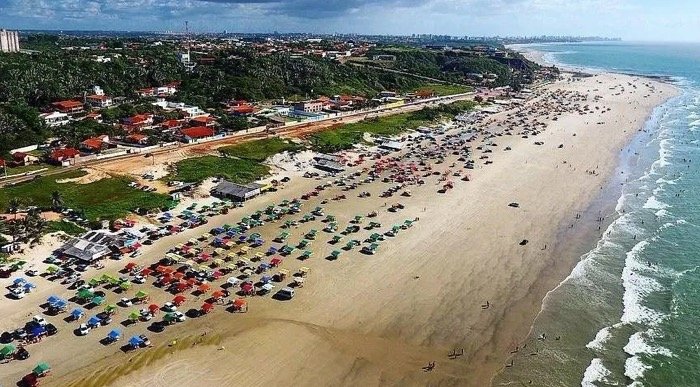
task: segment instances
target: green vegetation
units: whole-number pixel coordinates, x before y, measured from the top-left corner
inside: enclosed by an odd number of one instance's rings
[[[430,91],[434,92],[437,96],[444,96],[449,95],[460,94],[470,92],[474,89],[466,86],[450,84],[429,84],[417,90],[423,90]]]
[[[314,149],[325,153],[329,153],[351,148],[355,144],[362,142],[364,133],[382,136],[394,136],[411,129],[415,129],[422,125],[428,124],[444,116],[455,115],[472,108],[475,104],[470,101],[463,101],[448,105],[442,105],[432,108],[427,107],[419,111],[388,116],[368,119],[355,123],[343,125],[335,129],[324,131],[311,135],[309,139]]]
[[[9,209],[12,199],[17,199],[24,205],[38,206],[43,209],[49,209],[53,208],[52,196],[53,192],[59,192],[62,198],[63,206],[82,212],[84,217],[90,221],[101,220],[113,220],[124,216],[137,209],[150,210],[168,207],[171,202],[170,198],[166,195],[147,192],[128,187],[131,180],[126,177],[116,177],[100,180],[86,184],[66,183],[58,183],[57,180],[81,177],[86,173],[81,171],[73,171],[61,174],[43,177],[15,186],[3,188],[0,192],[0,208]]]
[[[57,232],[61,231],[69,235],[73,235],[74,236],[79,235],[85,232],[86,230],[79,226],[74,223],[66,221],[49,221],[47,223],[46,232],[49,233]]]
[[[244,184],[252,182],[269,173],[269,167],[250,160],[224,157],[211,156],[195,157],[177,162],[175,166],[175,171],[167,179],[173,181],[200,182],[210,177],[218,176],[237,183]]]
[[[278,137],[271,138],[247,142],[241,144],[223,147],[218,150],[222,153],[227,156],[259,162],[262,162],[273,155],[287,151],[294,152],[301,150],[302,146]]]

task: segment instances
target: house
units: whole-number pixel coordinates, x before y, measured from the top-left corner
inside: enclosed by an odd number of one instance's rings
[[[70,118],[67,114],[56,111],[42,114],[39,117],[43,119],[47,126],[51,127],[55,127],[64,125],[70,122]]]
[[[105,108],[109,107],[113,105],[113,101],[111,97],[105,95],[101,95],[93,94],[95,95],[90,95],[86,97],[87,103],[93,107],[98,108]]]
[[[195,117],[190,120],[190,124],[197,126],[212,127],[216,125],[216,119],[210,116],[201,116],[199,117]]]
[[[147,145],[148,143],[149,136],[142,134],[138,134],[137,133],[129,135],[125,138],[126,142],[134,144],[143,145]]]
[[[22,166],[34,164],[39,162],[39,158],[30,154],[23,152],[16,152],[12,154],[13,162],[13,164],[18,166]]]
[[[130,132],[137,131],[142,129],[151,127],[154,123],[152,114],[138,114],[131,117],[126,118],[122,120],[122,125],[126,131]]]
[[[152,88],[147,88],[136,90],[136,94],[140,97],[151,97],[156,95],[156,88],[150,87]]]
[[[260,194],[261,192],[262,185],[254,183],[243,185],[227,181],[223,181],[214,187],[211,191],[212,196],[214,196],[240,202],[250,199]]]
[[[180,133],[183,141],[189,143],[201,139],[214,136],[215,132],[214,128],[199,126],[197,127],[192,127],[188,128],[180,129]]]
[[[95,137],[89,138],[81,142],[81,148],[87,152],[94,153],[98,153],[104,149],[109,147],[111,145],[109,141],[109,135],[101,135]]]
[[[317,113],[322,112],[324,104],[322,101],[305,101],[299,102],[294,104],[294,110],[297,111],[307,113]]]
[[[82,102],[73,100],[67,100],[63,101],[60,101],[52,103],[52,106],[60,112],[70,115],[84,112],[84,105]]]
[[[338,162],[326,159],[318,158],[314,162],[313,166],[318,169],[321,170],[333,173],[339,173],[345,170],[344,166]]]
[[[53,163],[58,165],[67,166],[75,163],[75,159],[80,156],[80,152],[76,149],[72,148],[65,148],[61,149],[53,149],[49,155],[49,161]]]
[[[61,249],[63,255],[74,258],[86,263],[92,263],[109,255],[113,252],[119,252],[124,244],[124,240],[117,235],[103,231],[98,231],[94,230],[73,239],[64,245]]]
[[[183,122],[179,120],[167,120],[161,123],[161,127],[165,130],[171,131],[175,131],[181,129],[183,126]]]
[[[86,120],[93,120],[99,123],[101,123],[103,122],[102,118],[102,114],[98,112],[89,112],[85,117]]]

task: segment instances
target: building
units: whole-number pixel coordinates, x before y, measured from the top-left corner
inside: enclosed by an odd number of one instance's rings
[[[25,152],[16,152],[11,155],[13,159],[13,164],[17,166],[24,166],[39,163],[39,158],[35,156]]]
[[[64,255],[69,257],[74,258],[86,263],[92,263],[105,257],[114,252],[120,251],[124,241],[116,235],[102,231],[91,231],[87,233],[75,238],[64,245],[61,249]]]
[[[81,142],[80,147],[87,152],[94,153],[98,153],[107,148],[111,146],[109,140],[109,136],[105,135],[99,135],[101,136],[92,137],[85,140]]]
[[[396,57],[395,55],[391,55],[382,54],[378,55],[374,55],[373,58],[374,61],[396,61]]]
[[[72,148],[65,148],[61,149],[53,149],[49,155],[49,161],[56,165],[67,166],[75,164],[75,159],[80,156],[80,152],[76,149]]]
[[[84,112],[84,105],[82,102],[73,100],[66,100],[64,101],[60,101],[52,103],[52,106],[60,112],[68,115],[82,113]]]
[[[70,122],[70,118],[67,114],[56,111],[42,114],[39,117],[43,119],[47,126],[51,127],[55,127],[64,125]]]
[[[345,171],[345,167],[341,163],[323,158],[317,158],[313,166],[318,169],[321,170],[333,173],[339,173]]]
[[[15,52],[19,52],[20,50],[19,39],[19,35],[17,31],[8,31],[4,29],[0,29],[0,52],[4,52],[8,53]]]
[[[307,113],[317,113],[322,112],[324,106],[323,102],[317,101],[305,101],[299,102],[294,104],[294,110],[297,111]]]
[[[242,202],[252,198],[260,194],[263,185],[252,183],[246,185],[242,185],[227,181],[223,181],[213,188],[211,191],[212,196],[228,199],[235,201]]]
[[[192,127],[188,128],[180,129],[180,133],[183,141],[188,143],[193,142],[197,140],[214,136],[215,132],[214,128],[208,127],[199,126],[197,127]]]

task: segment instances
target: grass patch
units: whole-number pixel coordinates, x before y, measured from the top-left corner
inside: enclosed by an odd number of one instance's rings
[[[7,175],[9,176],[21,174],[38,170],[43,169],[52,170],[57,168],[56,166],[48,164],[34,164],[30,165],[13,167],[7,169]]]
[[[226,156],[249,160],[258,162],[262,162],[271,156],[285,151],[292,152],[296,152],[302,149],[302,146],[278,137],[270,138],[242,143],[237,145],[233,145],[220,148],[219,151]]]
[[[471,101],[460,101],[449,105],[442,105],[435,107],[427,107],[415,112],[398,114],[389,116],[367,119],[356,123],[346,124],[333,129],[313,134],[309,138],[314,149],[321,152],[330,153],[351,148],[356,144],[362,142],[364,133],[382,136],[396,136],[408,130],[415,129],[422,125],[426,125],[446,116],[452,116],[471,109],[476,105]]]
[[[212,156],[205,156],[182,160],[176,163],[176,171],[166,178],[168,179],[186,182],[200,182],[208,178],[218,176],[222,177],[230,181],[242,184],[246,184],[254,181],[269,173],[269,167],[250,160]]]
[[[48,221],[47,224],[46,233],[52,233],[61,231],[69,235],[75,236],[80,235],[86,231],[85,229],[79,226],[74,223],[65,221]]]
[[[138,208],[151,210],[167,207],[172,203],[168,195],[146,192],[128,187],[131,179],[123,176],[104,179],[87,184],[63,183],[56,183],[57,180],[80,177],[86,174],[82,171],[72,171],[62,174],[43,177],[16,186],[0,189],[0,208],[7,209],[11,198],[18,198],[25,205],[32,205],[46,209],[51,208],[51,198],[52,192],[57,191],[61,193],[65,207],[83,211],[85,216],[89,220],[96,220],[100,219],[113,220],[124,216]]]
[[[471,87],[459,85],[445,84],[439,84],[429,84],[422,87],[418,89],[418,91],[425,90],[429,90],[433,92],[438,96],[443,96],[466,93],[474,90]]]

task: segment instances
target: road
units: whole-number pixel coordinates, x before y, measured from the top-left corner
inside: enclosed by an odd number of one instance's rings
[[[472,99],[475,93],[466,93],[432,98],[406,104],[400,107],[388,109],[382,107],[344,113],[313,121],[306,121],[290,124],[280,128],[268,130],[264,127],[258,127],[234,133],[225,137],[194,143],[160,147],[143,153],[134,153],[96,160],[87,161],[68,167],[55,169],[36,175],[25,175],[6,178],[0,182],[0,187],[11,185],[31,180],[37,176],[50,176],[88,167],[94,167],[104,164],[132,158],[145,158],[147,153],[155,155],[176,150],[186,150],[192,148],[214,148],[220,146],[265,138],[271,135],[280,135],[300,137],[318,131],[327,130],[335,124],[356,122],[366,118],[379,117],[416,111],[430,105],[447,104],[459,101]]]

